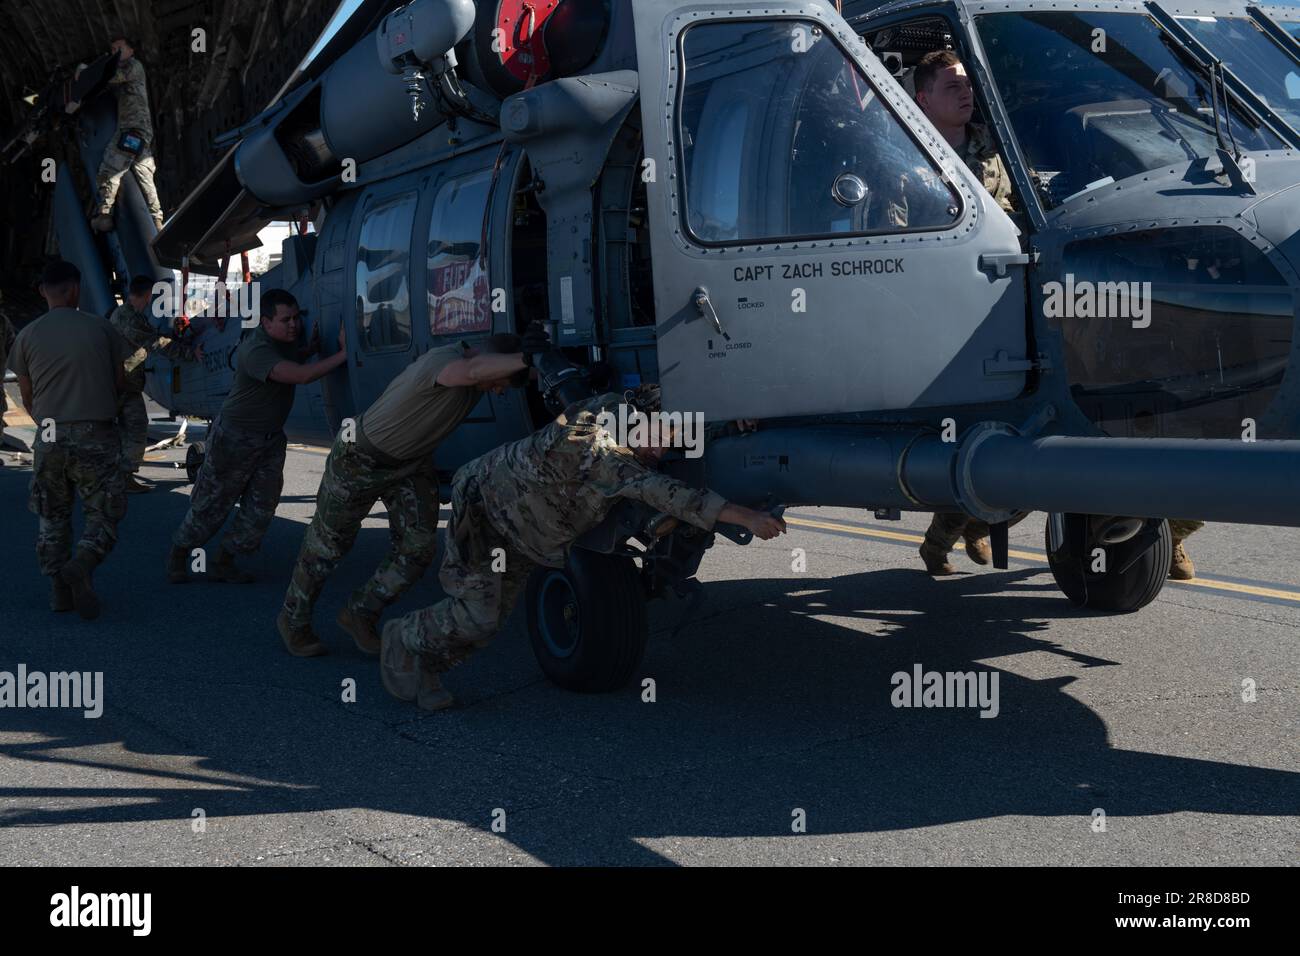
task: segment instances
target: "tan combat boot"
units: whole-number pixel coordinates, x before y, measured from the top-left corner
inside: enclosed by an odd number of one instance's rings
[[[114,225],[111,214],[101,213],[92,218],[90,223],[93,230],[97,232],[106,233],[112,230]]]
[[[377,628],[378,618],[350,605],[345,605],[337,615],[336,622],[343,630],[351,636],[359,650],[368,655],[379,655],[381,648],[381,642]]]
[[[85,620],[95,620],[100,615],[100,602],[93,589],[92,580],[93,571],[100,561],[99,557],[88,551],[78,550],[77,555],[60,569],[59,576],[63,583],[69,588],[76,611]]]
[[[293,656],[306,657],[321,656],[327,654],[327,649],[315,634],[310,626],[296,626],[291,623],[287,609],[282,608],[276,619],[277,629],[288,652]]]
[[[992,553],[989,538],[981,536],[965,536],[965,549],[970,560],[979,565],[989,565],[992,560]]]
[[[169,552],[167,562],[167,572],[169,581],[174,584],[185,583],[189,582],[188,571],[188,564],[189,554],[187,549],[179,547],[172,547]]]
[[[1192,580],[1195,576],[1195,566],[1185,550],[1183,542],[1179,540],[1174,542],[1171,564],[1168,577],[1174,580]]]
[[[50,577],[51,585],[50,610],[56,612],[66,612],[74,610],[74,604],[72,591],[59,575],[55,574]]]
[[[153,490],[153,486],[142,482],[136,475],[132,474],[127,476],[124,486],[124,490],[129,494],[137,494],[149,492]]]
[[[454,705],[455,700],[452,694],[443,687],[438,673],[420,666],[420,680],[416,699],[419,709],[430,712],[445,709]]]
[[[380,662],[381,680],[385,689],[393,696],[404,701],[415,700],[418,696],[421,677],[416,657],[406,650],[401,640],[397,621],[388,621],[382,629]]]
[[[956,574],[956,568],[948,562],[948,555],[924,542],[919,549],[919,553],[924,563],[926,572],[932,576],[941,576]]]
[[[207,574],[213,581],[232,583],[251,583],[257,580],[255,575],[241,569],[234,563],[234,555],[222,548],[218,552],[213,564],[208,568]]]

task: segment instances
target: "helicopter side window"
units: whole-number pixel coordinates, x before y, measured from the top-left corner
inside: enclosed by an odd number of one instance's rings
[[[952,227],[961,212],[958,196],[848,56],[820,26],[807,20],[701,22],[685,31],[682,42],[683,83],[679,115],[685,217],[691,234],[703,244],[903,231],[895,211],[905,204],[909,231]]]
[[[411,193],[378,203],[367,212],[361,228],[356,269],[356,317],[361,349],[366,352],[397,351],[409,348],[411,341],[411,307],[409,285],[409,261],[412,226],[417,202],[417,194]]]
[[[1290,356],[1294,307],[1291,289],[1266,255],[1234,231],[1218,225],[1150,230],[1076,241],[1065,248],[1063,271],[1072,281],[1055,292],[1054,322],[1059,323],[1065,343],[1066,369],[1075,399],[1086,414],[1109,434],[1127,437],[1237,438],[1245,417],[1267,422],[1266,413],[1280,386]]]
[[[1046,208],[1053,208],[1089,189],[1155,169],[1213,156],[1217,145],[1210,84],[1149,15],[1138,13],[1039,10],[979,15],[976,19],[991,72],[1028,165],[1034,169]],[[1220,106],[1220,122],[1229,125],[1241,147],[1247,151],[1282,148],[1281,140],[1236,105]]]
[[[433,335],[458,335],[469,332],[490,331],[489,286],[485,250],[482,245],[484,223],[492,179],[492,170],[487,169],[444,181],[438,189],[431,218],[427,250],[427,291],[430,326]]]

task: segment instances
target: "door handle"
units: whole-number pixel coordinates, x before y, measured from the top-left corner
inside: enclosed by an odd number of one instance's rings
[[[729,336],[724,330],[706,289],[700,287],[695,290],[692,299],[693,303],[700,316],[710,320],[719,334],[729,341]]]
[[[1037,263],[1040,254],[1036,251],[1030,254],[1022,253],[985,253],[980,255],[978,265],[981,270],[993,270],[996,276],[1000,278],[1006,276],[1008,266],[1027,266],[1031,263]]]

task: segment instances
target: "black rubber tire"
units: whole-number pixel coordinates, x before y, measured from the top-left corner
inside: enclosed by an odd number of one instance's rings
[[[605,692],[619,689],[629,684],[642,660],[648,636],[646,601],[633,560],[574,548],[563,569],[538,568],[530,575],[526,594],[528,634],[538,663],[549,680],[562,688],[578,692]]]
[[[1107,571],[1100,573],[1091,572],[1091,558],[1059,559],[1051,550],[1050,531],[1045,524],[1044,537],[1050,567],[1057,584],[1074,605],[1087,609],[1116,613],[1127,613],[1139,610],[1155,599],[1167,580],[1172,558],[1172,539],[1167,521],[1163,519],[1148,519],[1143,530],[1158,522],[1158,538],[1124,574],[1119,573],[1119,569],[1128,563],[1144,534],[1140,532],[1137,538],[1107,548]],[[1091,555],[1086,542],[1070,541],[1071,549],[1076,555]],[[1087,522],[1075,522],[1072,530],[1070,519],[1080,516],[1065,515],[1067,536],[1077,533]]]
[[[192,485],[195,481],[206,455],[205,442],[193,442],[186,448],[185,469],[188,480]]]

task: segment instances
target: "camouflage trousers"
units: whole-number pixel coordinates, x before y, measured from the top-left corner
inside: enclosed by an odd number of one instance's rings
[[[1169,519],[1169,524],[1173,541],[1177,544],[1205,526],[1205,521],[1186,519]]]
[[[39,428],[33,448],[33,475],[30,486],[29,509],[39,517],[36,551],[42,574],[53,575],[72,557],[73,535],[72,515],[76,499],[80,497],[86,525],[76,546],[104,559],[117,541],[117,525],[127,512],[121,465],[121,441],[116,424],[111,422],[74,422],[56,424],[53,442],[44,442]]]
[[[118,423],[121,430],[123,463],[122,467],[127,474],[134,473],[143,463],[145,451],[148,444],[148,433],[149,419],[143,395],[137,392],[127,392],[123,396],[119,405]]]
[[[487,645],[510,615],[534,565],[489,523],[478,488],[476,475],[470,474],[458,479],[453,486],[452,516],[447,528],[439,580],[446,597],[432,606],[408,614],[397,620],[401,642],[408,651],[419,656],[421,668],[442,673],[467,658],[475,648]]]
[[[248,554],[257,550],[274,517],[282,489],[287,440],[283,431],[268,435],[226,428],[218,420],[210,429],[204,460],[192,490],[190,508],[173,538],[174,546],[188,550],[205,545],[223,525],[238,502],[239,508],[232,526],[222,540],[222,548],[234,554]]]
[[[385,465],[340,435],[329,454],[318,493],[316,510],[303,541],[283,604],[294,626],[310,626],[313,608],[328,577],[353,545],[363,521],[378,500],[382,500],[388,512],[391,548],[373,575],[351,595],[349,604],[375,619],[421,577],[435,556],[438,519],[437,485],[430,458],[394,466]]]
[[[985,522],[962,513],[935,513],[925,536],[924,547],[947,556],[958,540],[964,538],[969,541],[990,536],[990,526]],[[1015,525],[1027,518],[1028,512],[1012,518],[1008,523],[1008,528]]]
[[[111,214],[123,176],[130,168],[140,188],[151,216],[156,219],[162,219],[162,210],[154,179],[156,166],[149,147],[145,147],[138,156],[121,149],[116,135],[106,148],[98,171],[96,183],[100,198],[99,213],[103,215]]]

